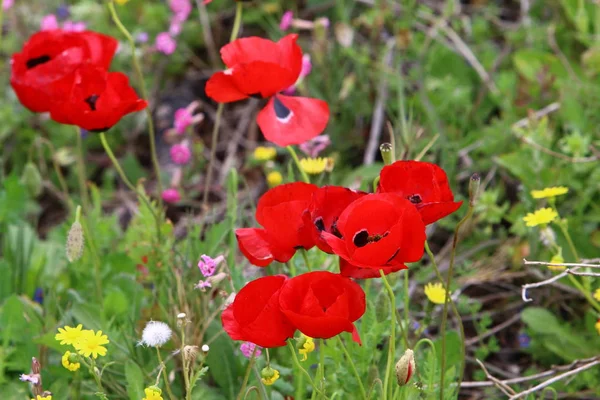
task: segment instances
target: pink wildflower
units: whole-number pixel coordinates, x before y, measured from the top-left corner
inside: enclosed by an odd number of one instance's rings
[[[260,347],[253,343],[249,342],[244,342],[240,347],[240,349],[243,355],[248,358],[252,357],[253,351],[254,353],[254,357],[258,357],[260,356],[262,352]]]
[[[54,30],[59,28],[59,26],[57,18],[54,14],[51,14],[44,16],[41,21],[40,28],[41,31]]]
[[[300,150],[304,152],[308,157],[314,158],[318,156],[320,152],[321,152],[331,144],[330,139],[328,135],[320,135],[312,139],[299,145]]]
[[[2,6],[5,11],[10,9],[14,4],[14,0],[3,0],[3,2]]]
[[[198,267],[203,275],[204,277],[208,277],[212,276],[215,272],[217,266],[224,260],[224,256],[220,255],[213,259],[205,254],[201,255],[201,259],[198,263]]]
[[[182,199],[178,190],[174,188],[170,188],[165,190],[162,192],[162,198],[165,202],[170,203],[176,203],[178,202]]]
[[[302,82],[303,78],[310,74],[312,67],[311,57],[310,54],[304,54],[302,58],[302,66],[301,71],[297,80],[294,84],[283,91],[284,94],[289,95],[293,95],[297,86]]]
[[[86,30],[86,24],[83,22],[64,21],[62,29],[65,31],[77,32],[81,32]]]
[[[279,26],[282,31],[285,31],[289,29],[293,21],[293,12],[291,11],[286,11],[283,15]]]
[[[156,37],[155,44],[156,50],[166,55],[170,55],[174,53],[177,46],[176,41],[172,38],[168,32],[161,32]]]
[[[192,6],[190,0],[169,0],[169,4],[171,11],[175,14],[175,18],[181,22],[186,21],[189,16],[192,10]]]
[[[191,156],[191,152],[189,148],[186,144],[176,144],[171,147],[170,151],[170,155],[173,162],[178,165],[183,165],[187,164],[190,160]]]
[[[192,112],[186,108],[181,108],[176,110],[174,116],[174,128],[178,134],[183,134],[192,123],[193,119]]]
[[[206,288],[211,288],[212,286],[210,281],[208,280],[205,281],[201,280],[195,286],[196,289],[200,289],[202,291],[206,291]]]

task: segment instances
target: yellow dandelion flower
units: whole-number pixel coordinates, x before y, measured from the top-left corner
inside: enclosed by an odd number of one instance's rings
[[[564,258],[559,254],[558,254],[556,255],[555,255],[551,258],[550,263],[557,264],[562,263],[564,262]],[[566,269],[567,268],[563,265],[548,265],[548,268],[553,271],[561,271]]]
[[[63,327],[58,329],[59,333],[55,335],[55,340],[60,341],[60,345],[74,345],[82,336],[84,331],[82,331],[82,324],[80,324],[75,328],[68,326]]]
[[[75,343],[75,348],[78,350],[79,354],[83,355],[86,357],[93,357],[94,359],[98,357],[98,355],[102,356],[106,356],[107,349],[103,345],[110,343],[107,336],[102,334],[102,331],[95,332],[93,331],[84,331],[85,333],[81,339]]]
[[[156,387],[149,387],[144,389],[145,397],[141,400],[163,400],[163,398],[160,393],[162,393],[160,389]]]
[[[593,295],[593,296],[596,300],[600,301],[600,288],[599,288],[597,289],[596,289]]]
[[[554,187],[545,188],[542,190],[532,190],[531,193],[532,197],[535,199],[551,198],[568,193],[569,189],[567,187],[560,186]]]
[[[550,208],[543,208],[539,209],[532,213],[528,213],[523,219],[526,224],[526,226],[530,227],[534,227],[540,225],[545,225],[555,220],[558,216],[557,212]]]
[[[425,286],[424,290],[425,294],[430,301],[435,304],[445,304],[446,292],[441,283],[437,283],[429,283]]]
[[[301,342],[301,347],[298,351],[301,356],[302,356],[301,361],[306,361],[308,357],[308,353],[312,353],[315,349],[314,339],[303,334],[301,334],[302,336]]]
[[[600,335],[600,319],[596,322],[595,326],[596,330],[597,330],[599,335]]]
[[[36,398],[30,400],[52,400],[52,396],[50,395],[45,396],[39,395],[37,395]]]
[[[282,174],[277,171],[273,171],[267,174],[267,182],[269,186],[270,187],[274,187],[282,183],[283,179]]]
[[[268,161],[274,159],[276,156],[277,152],[275,148],[271,147],[258,146],[254,151],[253,155],[256,160],[259,161]]]
[[[270,367],[271,366],[266,366],[261,372],[261,379],[262,383],[268,386],[272,385],[279,379],[280,375],[279,371]]]
[[[78,359],[79,356],[75,353],[71,353],[70,351],[66,351],[62,357],[62,363],[63,367],[73,372],[78,370],[80,367],[80,363],[78,362],[79,358]]]
[[[300,166],[305,172],[309,174],[316,175],[322,173],[326,168],[328,164],[328,160],[325,158],[305,158],[300,160]]]

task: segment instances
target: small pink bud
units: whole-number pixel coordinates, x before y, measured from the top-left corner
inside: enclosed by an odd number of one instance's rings
[[[293,21],[293,12],[291,11],[286,11],[283,15],[279,26],[282,31],[284,31],[288,30],[291,25]]]
[[[155,46],[156,50],[166,55],[170,55],[174,53],[177,46],[176,41],[172,38],[168,32],[162,32],[157,35],[155,41]]]
[[[216,268],[225,258],[221,255],[213,259],[205,254],[201,255],[201,259],[198,264],[198,267],[203,275],[206,277],[212,276],[215,272]]]
[[[190,160],[191,156],[191,152],[188,146],[184,144],[176,144],[171,147],[170,151],[170,155],[173,162],[178,165],[183,165],[187,164]]]
[[[59,28],[57,17],[53,14],[51,14],[44,16],[41,21],[40,30],[45,31],[50,30],[54,30]]]
[[[171,188],[164,190],[162,194],[162,198],[165,202],[170,203],[175,203],[180,202],[181,198],[180,194],[177,189]]]
[[[402,386],[408,383],[415,371],[416,365],[415,367],[414,353],[411,349],[407,349],[404,354],[397,363],[395,367],[398,385]]]

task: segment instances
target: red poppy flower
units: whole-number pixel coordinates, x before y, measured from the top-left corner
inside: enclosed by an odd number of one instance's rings
[[[128,77],[120,72],[108,72],[101,68],[90,64],[85,64],[76,70],[74,76],[54,83],[53,91],[60,94],[64,101],[54,103],[51,108],[51,118],[57,122],[67,124],[76,125],[86,130],[99,132],[108,130],[127,114],[142,110],[147,106],[147,102],[139,97],[129,83]]]
[[[344,187],[334,186],[325,186],[320,188],[313,193],[312,199],[304,216],[305,224],[313,226],[312,232],[314,240],[318,248],[323,251],[331,254],[333,252],[331,248],[321,236],[321,232],[327,232],[339,237],[341,236],[337,229],[337,222],[340,215],[348,205],[366,194],[365,192],[355,191]]]
[[[395,193],[407,199],[415,205],[426,225],[430,224],[456,211],[461,206],[463,202],[454,202],[454,196],[450,188],[446,174],[439,166],[431,163],[416,161],[399,161],[384,167],[381,172],[378,193]]]
[[[279,302],[281,310],[291,323],[296,328],[309,337],[328,339],[345,331],[352,333],[353,339],[360,344],[360,337],[353,323],[363,315],[366,309],[365,294],[359,285],[348,278],[325,271],[316,271],[297,276],[286,281],[281,290],[279,297]]]
[[[267,140],[281,146],[302,143],[320,134],[326,127],[329,117],[329,108],[326,102],[317,99],[285,96],[278,93],[296,83],[302,69],[302,51],[296,42],[297,34],[290,34],[276,42],[256,37],[238,39],[221,48],[221,56],[228,69],[214,74],[206,84],[206,94],[215,101],[224,103],[237,101],[252,97],[269,98],[267,105],[258,113],[257,122]]]
[[[339,261],[340,265],[340,275],[356,279],[364,279],[377,278],[381,277],[380,270],[383,270],[384,274],[385,275],[405,269],[407,269],[407,266],[403,264],[399,264],[395,266],[391,267],[371,268],[365,268],[356,266],[352,264],[346,260],[340,257]]]
[[[377,269],[388,268],[405,268],[404,263],[418,261],[423,255],[426,236],[424,223],[416,209],[409,201],[395,194],[371,194],[362,197],[352,203],[343,211],[338,220],[337,227],[340,237],[327,232],[322,232],[322,236],[335,253],[356,267]]]
[[[241,251],[252,264],[262,267],[269,265],[272,261],[287,262],[294,254],[297,248],[310,249],[314,244],[310,226],[305,225],[302,217],[310,202],[313,193],[318,186],[301,182],[296,182],[277,186],[266,192],[259,200],[256,212],[256,221],[265,228],[244,228],[236,230],[236,237]]]
[[[270,348],[284,346],[287,339],[293,336],[295,329],[284,316],[279,307],[279,298],[281,289],[288,278],[282,275],[276,275],[259,278],[250,282],[242,288],[236,296],[232,304],[225,309],[222,314],[222,325],[229,336],[234,340],[248,341],[260,346]]]
[[[17,96],[22,104],[34,112],[48,112],[52,104],[59,100],[56,93],[52,92],[52,84],[73,73],[82,63],[87,62],[94,64],[103,69],[108,69],[118,44],[116,40],[111,37],[90,31],[80,32],[65,32],[61,30],[40,31],[31,36],[20,53],[13,54],[11,61],[11,84]]]

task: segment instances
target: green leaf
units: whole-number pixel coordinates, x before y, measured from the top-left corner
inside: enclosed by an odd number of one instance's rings
[[[132,360],[128,360],[125,365],[125,375],[127,383],[127,392],[130,400],[138,400],[144,397],[144,375],[140,367],[134,362]]]
[[[105,318],[109,320],[113,317],[126,313],[129,309],[130,301],[124,293],[119,290],[112,290],[105,296],[103,304],[104,305],[103,310]]]

